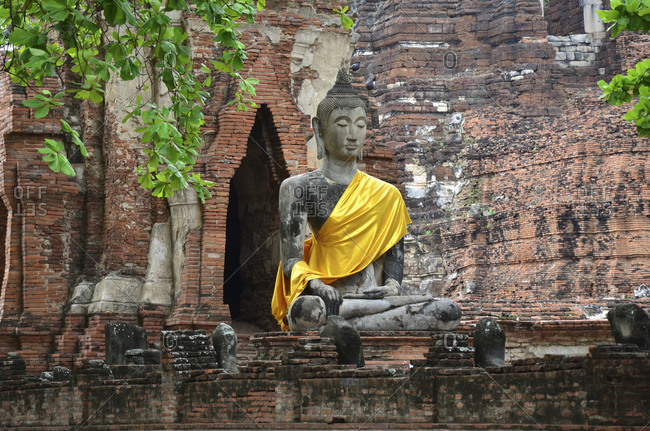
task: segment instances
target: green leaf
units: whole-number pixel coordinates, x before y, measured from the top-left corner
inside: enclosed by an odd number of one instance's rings
[[[64,149],[64,145],[59,141],[47,138],[44,141],[46,148],[50,149],[53,153],[54,152],[58,153],[63,151]]]
[[[34,118],[38,119],[43,118],[47,116],[50,108],[48,104],[44,104],[34,111]]]
[[[22,102],[25,107],[34,108],[38,108],[42,106],[43,104],[43,102],[35,99],[27,99]]]
[[[173,90],[176,88],[176,84],[173,73],[171,69],[166,69],[162,71],[161,77],[163,82],[167,87],[169,90]]]
[[[354,20],[353,20],[345,15],[341,15],[341,24],[344,28],[349,29],[351,29],[354,24]]]
[[[108,24],[112,26],[118,25],[122,25],[126,23],[126,16],[124,12],[118,5],[116,1],[112,0],[105,0],[101,2],[103,6],[104,10],[104,16]]]
[[[128,81],[132,80],[139,75],[139,70],[133,61],[129,58],[126,58],[121,68],[120,73],[120,78],[123,80]]]
[[[62,131],[67,133],[71,133],[72,131],[71,127],[68,122],[63,119],[60,120],[62,125],[61,129]]]
[[[96,90],[91,90],[88,95],[89,100],[97,104],[101,103],[103,100],[103,96]]]
[[[14,45],[29,46],[34,45],[34,44],[38,38],[38,35],[32,32],[29,32],[21,28],[15,28],[9,36],[8,42]]]
[[[64,155],[59,154],[57,157],[60,171],[65,174],[71,177],[76,177],[76,174],[70,163]]]
[[[346,15],[347,11],[349,10],[349,6],[345,6],[332,10],[338,15],[339,15],[341,22],[341,26],[349,30],[354,24],[354,20],[353,20]]]
[[[166,2],[165,9],[166,11],[177,10],[185,10],[189,11],[189,8],[187,4],[184,0],[167,0]]]
[[[144,188],[148,190],[150,190],[153,188],[154,184],[152,180],[152,176],[148,173],[146,173],[138,177],[138,183]]]
[[[637,0],[627,0],[625,4],[626,10],[631,13],[635,12],[636,10],[639,6],[639,1]]]

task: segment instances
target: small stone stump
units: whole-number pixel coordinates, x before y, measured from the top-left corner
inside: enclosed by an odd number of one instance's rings
[[[125,354],[127,350],[136,349],[148,350],[148,338],[145,329],[139,326],[124,322],[118,321],[106,323],[105,328],[106,363],[109,365],[124,365],[128,363]]]
[[[359,367],[364,367],[365,363],[360,335],[354,327],[344,319],[338,316],[328,316],[325,328],[321,331],[320,336],[324,338],[329,338],[333,339],[338,355],[338,363],[342,365],[345,364],[353,364]]]
[[[72,376],[71,370],[65,367],[61,366],[55,366],[53,369],[53,380],[56,381],[69,381],[71,378],[71,374]]]
[[[505,366],[505,349],[506,335],[496,319],[491,317],[483,318],[478,321],[473,335],[474,353],[474,358],[476,366],[481,367],[498,367]]]
[[[617,306],[608,312],[607,317],[610,323],[613,335],[616,342],[620,344],[635,344],[642,350],[650,349],[650,318],[645,311],[635,304],[630,303],[628,304],[622,304]]]
[[[238,372],[237,359],[237,335],[232,327],[221,322],[212,333],[212,341],[216,356],[218,366],[228,372]]]

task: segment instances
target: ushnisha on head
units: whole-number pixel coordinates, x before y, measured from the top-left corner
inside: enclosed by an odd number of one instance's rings
[[[337,108],[361,108],[366,112],[366,104],[358,95],[356,91],[351,84],[350,77],[344,68],[340,68],[334,85],[328,92],[325,98],[319,104],[317,108],[317,114],[312,121],[314,131],[318,134],[317,138],[317,142],[323,138],[324,134],[329,126],[330,118],[330,114]],[[318,157],[320,160],[323,156],[323,151],[322,146],[319,141],[318,150]]]

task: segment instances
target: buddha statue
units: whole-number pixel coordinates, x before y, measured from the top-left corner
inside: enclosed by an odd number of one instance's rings
[[[405,295],[402,291],[404,240],[410,218],[401,195],[397,188],[358,170],[357,162],[362,156],[367,124],[365,103],[360,99],[351,84],[348,74],[342,69],[338,74],[335,85],[317,107],[317,114],[312,123],[321,166],[314,171],[288,178],[282,182],[279,194],[281,257],[272,304],[272,311],[282,328],[297,331],[316,328],[325,324],[327,316],[337,315],[345,319],[358,330],[454,330],[459,324],[461,313],[458,304],[448,299],[436,299],[427,295]],[[304,241],[307,226],[313,235]]]

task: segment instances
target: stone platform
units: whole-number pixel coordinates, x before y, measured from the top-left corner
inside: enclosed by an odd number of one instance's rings
[[[377,368],[387,367],[392,368],[408,368],[411,360],[417,360],[424,359],[432,343],[432,339],[447,333],[444,331],[360,331],[366,367]],[[256,348],[257,355],[255,359],[260,360],[281,360],[283,353],[289,350],[303,337],[318,337],[318,331],[308,331],[306,332],[283,332],[261,333],[256,334],[248,340]]]
[[[178,331],[172,339],[177,341],[163,346],[160,364],[107,366],[101,361],[87,361],[82,368],[55,381],[25,374],[25,361],[16,354],[0,361],[0,423],[3,429],[58,430],[82,427],[95,430],[156,429],[411,429],[533,429],[584,430],[596,428],[606,430],[640,429],[650,421],[650,351],[640,351],[636,346],[611,344],[591,347],[588,355],[571,357],[556,355],[511,361],[504,367],[482,368],[474,366],[470,336],[465,333],[361,334],[371,365],[361,368],[351,365],[339,365],[333,341],[311,333],[271,333],[255,335],[252,340],[257,348],[257,358],[239,366],[239,372],[229,373],[217,368],[211,353],[212,346],[203,342],[202,331]],[[399,366],[411,352],[415,356],[404,366]]]

